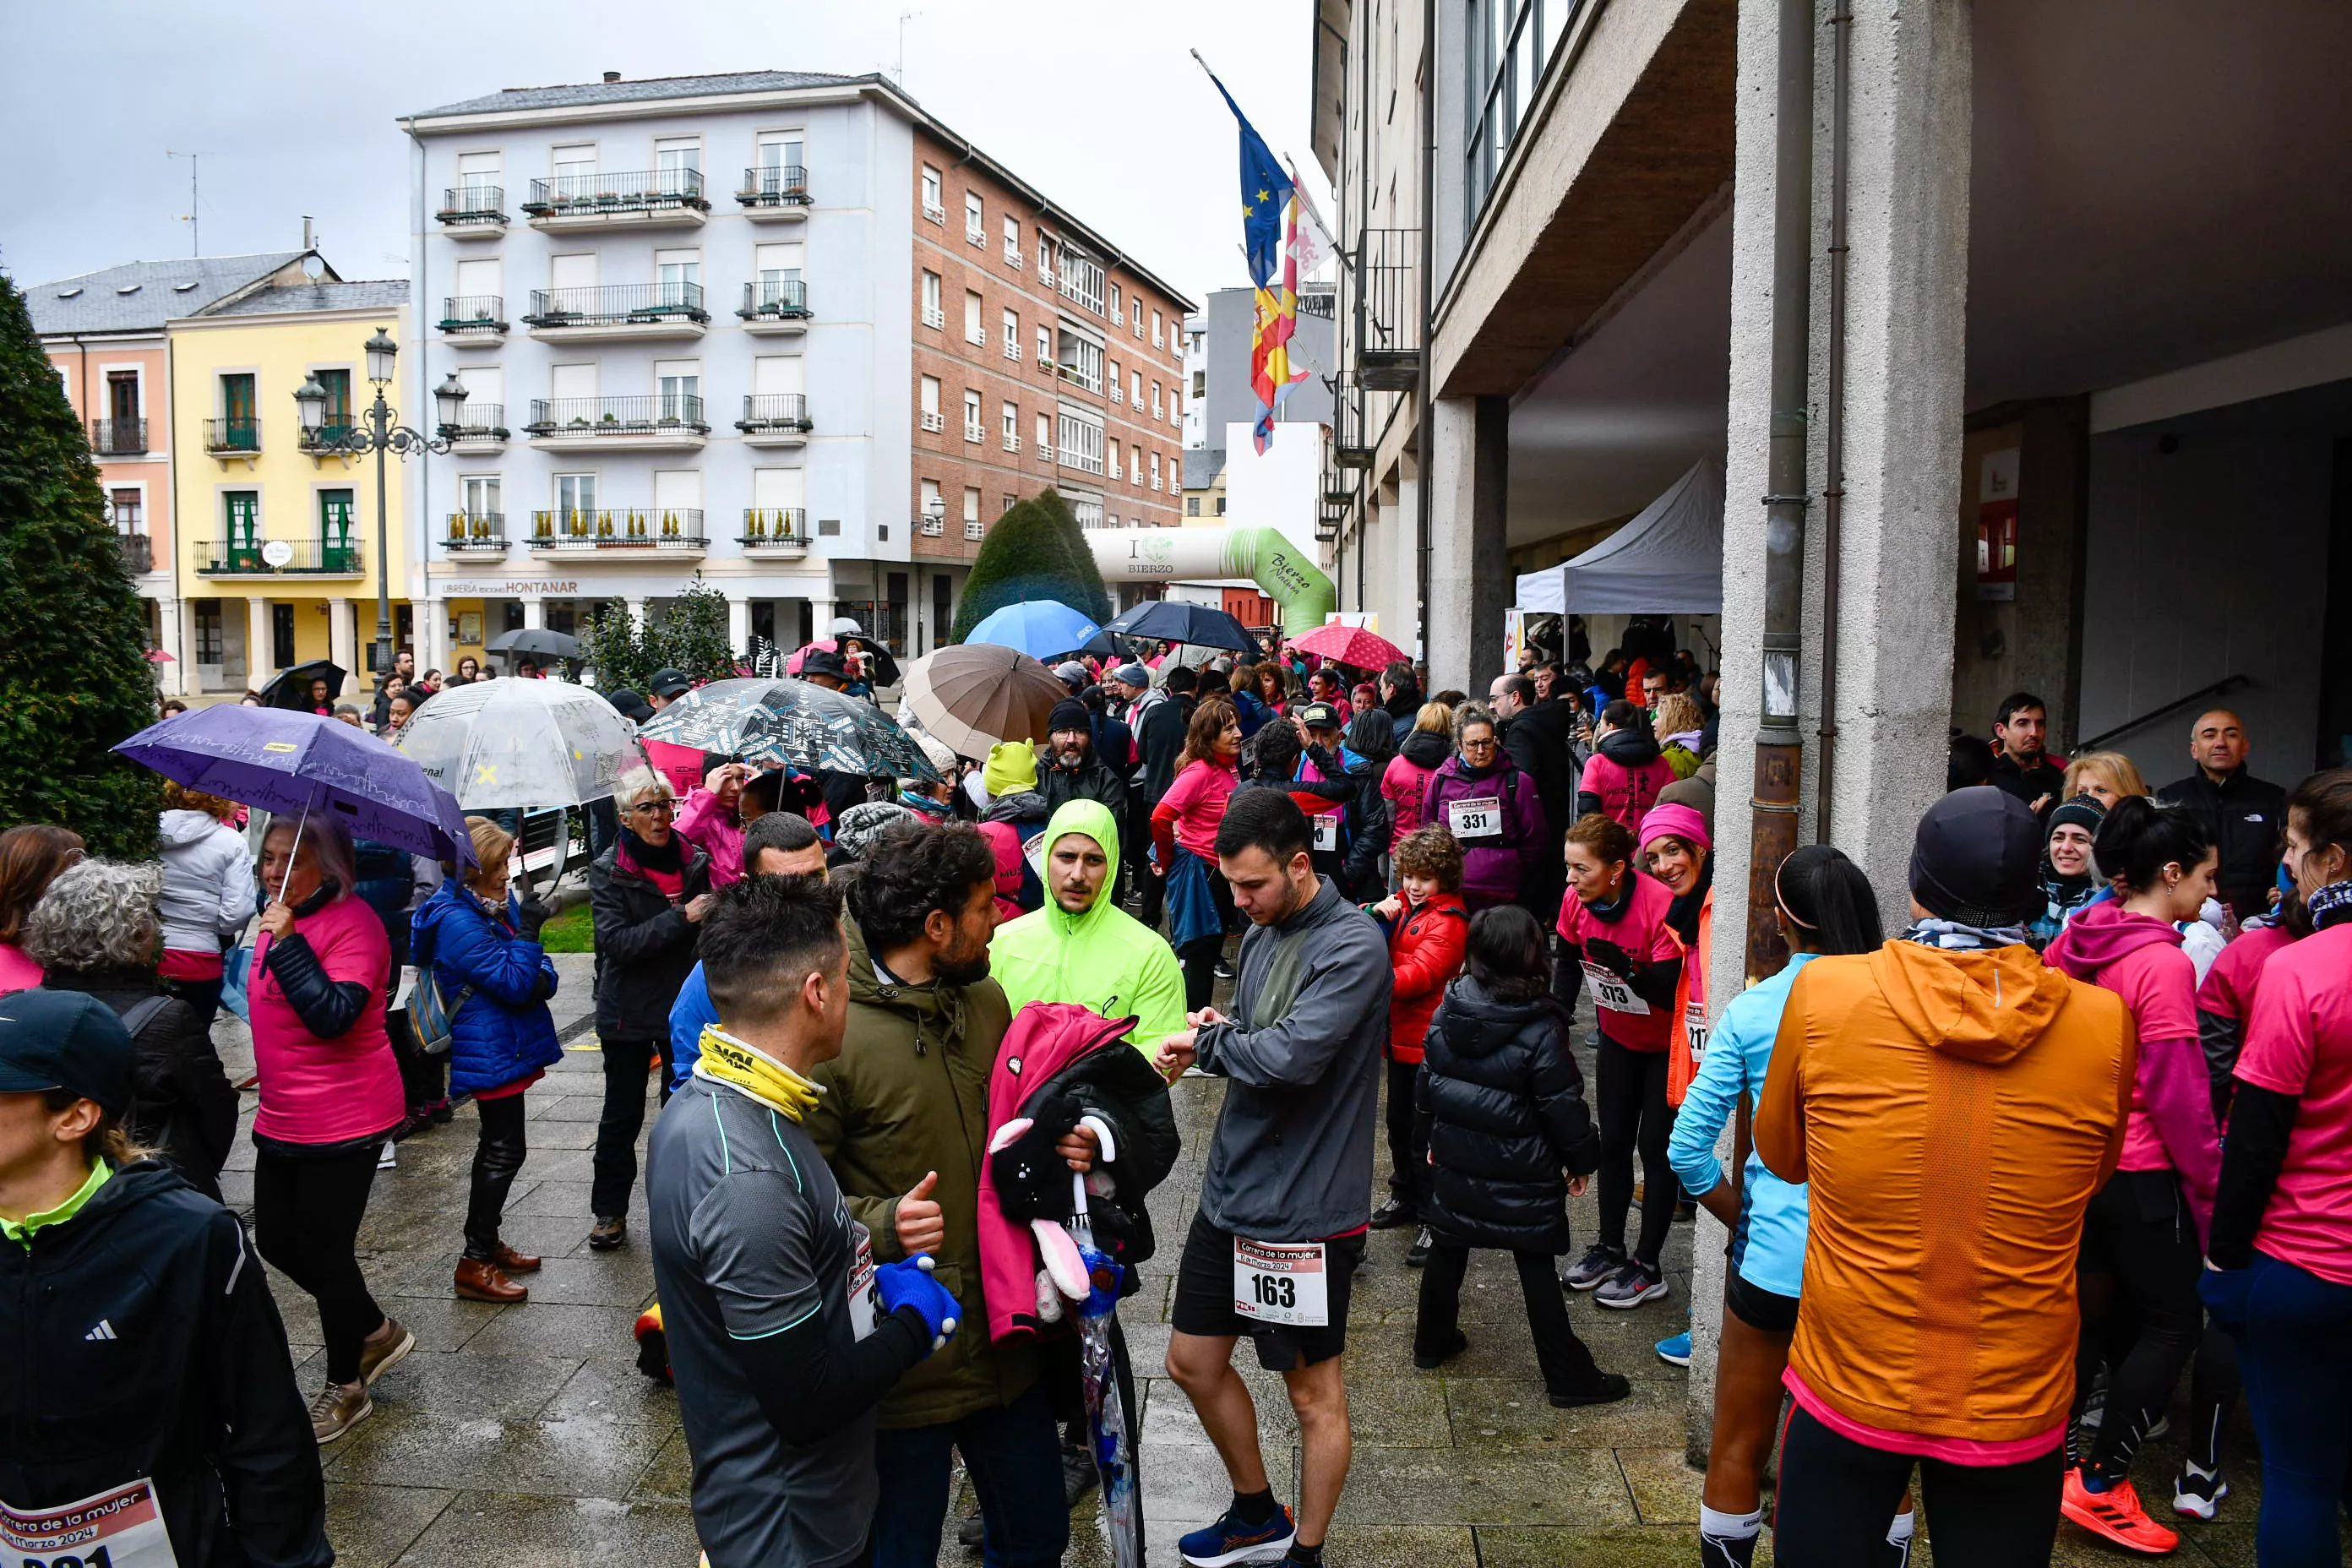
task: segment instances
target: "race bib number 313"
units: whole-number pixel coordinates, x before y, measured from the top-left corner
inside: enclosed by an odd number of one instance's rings
[[[1328,1258],[1324,1243],[1277,1244],[1234,1238],[1234,1310],[1242,1317],[1270,1325],[1320,1327],[1328,1325]]]
[[[151,1480],[144,1479],[66,1505],[47,1509],[26,1509],[0,1500],[0,1548],[5,1549],[8,1568],[176,1568],[176,1561]]]

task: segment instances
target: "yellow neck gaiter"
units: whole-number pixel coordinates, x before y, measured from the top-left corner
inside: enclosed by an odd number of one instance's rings
[[[815,1106],[824,1090],[793,1069],[757,1051],[713,1025],[705,1027],[700,1037],[700,1058],[693,1071],[707,1079],[729,1084],[797,1123]]]

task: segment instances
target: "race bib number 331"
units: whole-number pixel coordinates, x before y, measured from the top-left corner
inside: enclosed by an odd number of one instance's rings
[[[1328,1325],[1328,1258],[1324,1243],[1278,1244],[1234,1238],[1234,1310],[1242,1317],[1265,1324],[1300,1327],[1320,1327]]]

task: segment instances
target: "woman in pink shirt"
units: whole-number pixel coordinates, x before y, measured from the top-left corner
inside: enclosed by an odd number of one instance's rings
[[[1152,810],[1153,872],[1168,879],[1167,904],[1170,935],[1183,964],[1188,1012],[1208,1006],[1233,906],[1230,890],[1218,868],[1214,838],[1235,785],[1242,735],[1237,710],[1222,698],[1202,701],[1192,718],[1175,780]]]
[[[2114,1543],[2146,1553],[2170,1551],[2178,1536],[2148,1517],[2129,1480],[2130,1461],[2198,1345],[2203,1321],[2195,1289],[2221,1163],[2195,1005],[2196,974],[2175,922],[2193,919],[2213,891],[2219,852],[2200,818],[2145,797],[2126,797],[2106,815],[2095,838],[2094,858],[2121,896],[2085,906],[2063,929],[2044,954],[2050,966],[2116,994],[2131,1009],[2139,1039],[2130,1107],[2117,1169],[2089,1204],[2078,1265],[2083,1320],[2074,1415],[2079,1419],[2108,1342],[2101,1323],[2136,1320],[2137,1336],[2111,1370],[2105,1410],[2095,1441],[2065,1475],[2061,1508],[2066,1517]]]
[[[356,896],[352,842],[340,823],[321,814],[274,821],[265,836],[259,868],[265,907],[247,989],[260,1104],[254,1128],[254,1241],[264,1258],[316,1300],[325,1348],[326,1383],[310,1406],[315,1434],[321,1444],[339,1436],[373,1411],[367,1385],[415,1347],[414,1336],[383,1311],[368,1290],[354,1252],[382,1144],[405,1113],[402,1081],[385,1031],[383,998],[391,956],[382,921]]]
[[[57,875],[84,855],[84,841],[79,835],[61,827],[37,824],[15,826],[0,834],[0,995],[41,984],[43,968],[25,953],[20,944],[26,921]]]
[[[1394,838],[1399,840],[1422,826],[1422,805],[1429,779],[1442,766],[1450,752],[1454,716],[1452,709],[1444,703],[1429,702],[1419,707],[1412,728],[1399,738],[1398,753],[1391,759],[1382,773],[1380,791],[1391,806]]]
[[[743,763],[726,763],[709,771],[702,785],[689,791],[677,809],[671,831],[701,849],[711,860],[710,884],[714,892],[740,879],[744,826],[743,800],[745,786],[755,770]]]

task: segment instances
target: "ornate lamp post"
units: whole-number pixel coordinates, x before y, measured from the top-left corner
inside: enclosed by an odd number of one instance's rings
[[[397,423],[398,413],[386,403],[385,389],[393,383],[398,345],[381,328],[365,342],[366,374],[375,389],[373,405],[362,413],[363,423],[332,430],[325,425],[328,394],[313,375],[293,395],[298,404],[306,449],[312,453],[374,454],[376,459],[378,617],[375,630],[373,668],[379,672],[392,668],[393,634],[389,591],[385,453],[405,456],[419,450],[438,454],[450,450],[453,432],[458,428],[467,394],[452,372],[435,391],[438,433],[430,437]]]

